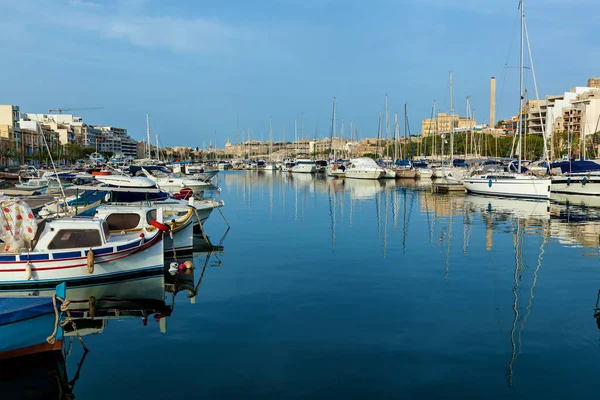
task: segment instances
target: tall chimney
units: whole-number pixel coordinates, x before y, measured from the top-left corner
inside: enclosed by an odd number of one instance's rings
[[[489,123],[491,128],[495,128],[496,116],[496,79],[495,77],[491,77],[490,82],[490,112]]]

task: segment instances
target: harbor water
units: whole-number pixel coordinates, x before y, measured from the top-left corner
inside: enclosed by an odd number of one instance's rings
[[[140,314],[121,310],[99,323],[79,326],[89,352],[85,356],[76,339],[62,362],[73,396],[83,399],[124,399],[209,398],[213,399],[450,398],[476,399],[591,398],[600,386],[596,380],[600,362],[600,324],[595,317],[600,286],[600,210],[589,204],[488,198],[457,193],[433,194],[425,182],[335,180],[319,176],[276,172],[231,171],[220,174],[221,198],[226,202],[223,211],[231,227],[217,251],[195,253],[195,270],[189,275],[159,276],[118,283],[109,289],[117,298],[125,294],[139,303],[135,308],[148,310]],[[207,232],[215,243],[227,229],[223,221],[215,216],[206,223]],[[16,376],[2,381],[18,394],[23,381],[31,382],[34,377]],[[171,290],[163,293],[164,279]]]

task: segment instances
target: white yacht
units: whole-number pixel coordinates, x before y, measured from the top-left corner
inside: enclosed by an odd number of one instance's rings
[[[380,167],[373,159],[366,157],[360,157],[362,158],[351,159],[350,163],[346,169],[345,177],[351,179],[367,179],[376,180],[381,178],[385,173],[384,169]]]
[[[296,173],[315,173],[317,169],[317,167],[314,161],[310,159],[297,159],[296,162],[296,166],[295,164],[292,168],[291,166],[291,172]]]
[[[511,197],[550,199],[551,180],[540,178],[530,175],[516,173],[496,172],[489,172],[491,173],[466,178],[462,181],[467,192],[472,193],[485,195]]]
[[[551,183],[551,178],[538,178],[534,176],[523,173],[522,164],[522,160],[523,114],[519,112],[519,117],[517,125],[517,134],[518,142],[517,146],[518,160],[517,172],[499,173],[490,172],[488,173],[466,178],[462,182],[467,192],[496,196],[527,198],[546,199],[550,199]],[[519,88],[520,100],[519,109],[523,109],[524,105],[523,68],[523,57],[521,57],[519,68],[520,72],[520,83]],[[521,38],[527,35],[527,42],[529,42],[529,38],[527,33],[524,28],[525,26],[524,0],[521,0],[520,6],[521,20]],[[521,44],[521,55],[524,51],[524,44],[522,39]]]

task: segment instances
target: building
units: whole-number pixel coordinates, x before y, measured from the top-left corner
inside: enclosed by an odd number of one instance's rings
[[[588,135],[593,134],[599,130],[600,114],[600,88],[591,88],[591,89],[576,96],[575,100],[571,100],[571,108],[564,108],[563,117],[563,122],[565,130],[584,135]]]
[[[531,135],[539,135],[541,136],[544,132],[546,116],[547,106],[547,100],[530,100],[525,104],[524,111],[524,122],[526,125],[525,133]]]
[[[600,88],[600,78],[589,78],[587,83],[587,87],[594,88]]]
[[[457,132],[467,131],[476,125],[476,120],[468,118],[461,117],[457,114],[449,115],[445,113],[438,113],[437,117],[433,119],[428,119],[422,120],[421,127],[421,132],[422,136],[429,136],[434,134],[449,133],[453,130]]]
[[[13,105],[0,105],[0,141],[4,143],[3,146],[14,144],[18,149],[20,142],[20,127],[19,123],[20,117],[20,113],[19,106]]]
[[[138,142],[127,135],[127,129],[111,126],[103,126],[95,125],[91,127],[96,130],[95,131],[101,134],[95,136],[96,144],[100,152],[110,152],[114,154],[121,154],[127,157],[131,157],[136,158],[138,155]]]
[[[565,92],[560,95],[547,96],[546,100],[546,104],[540,107],[545,108],[545,126],[546,134],[548,138],[552,137],[553,132],[561,132],[566,130],[564,123],[564,114],[563,109],[571,107],[571,101],[576,99],[577,96],[591,89],[588,87],[573,87],[569,92]]]

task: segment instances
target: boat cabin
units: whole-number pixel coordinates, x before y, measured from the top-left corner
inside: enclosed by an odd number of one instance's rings
[[[103,246],[110,240],[110,235],[108,224],[103,220],[98,218],[80,217],[72,217],[53,220],[44,220],[38,224],[38,229],[35,237],[32,243],[33,250],[37,252],[66,249],[88,248]]]

